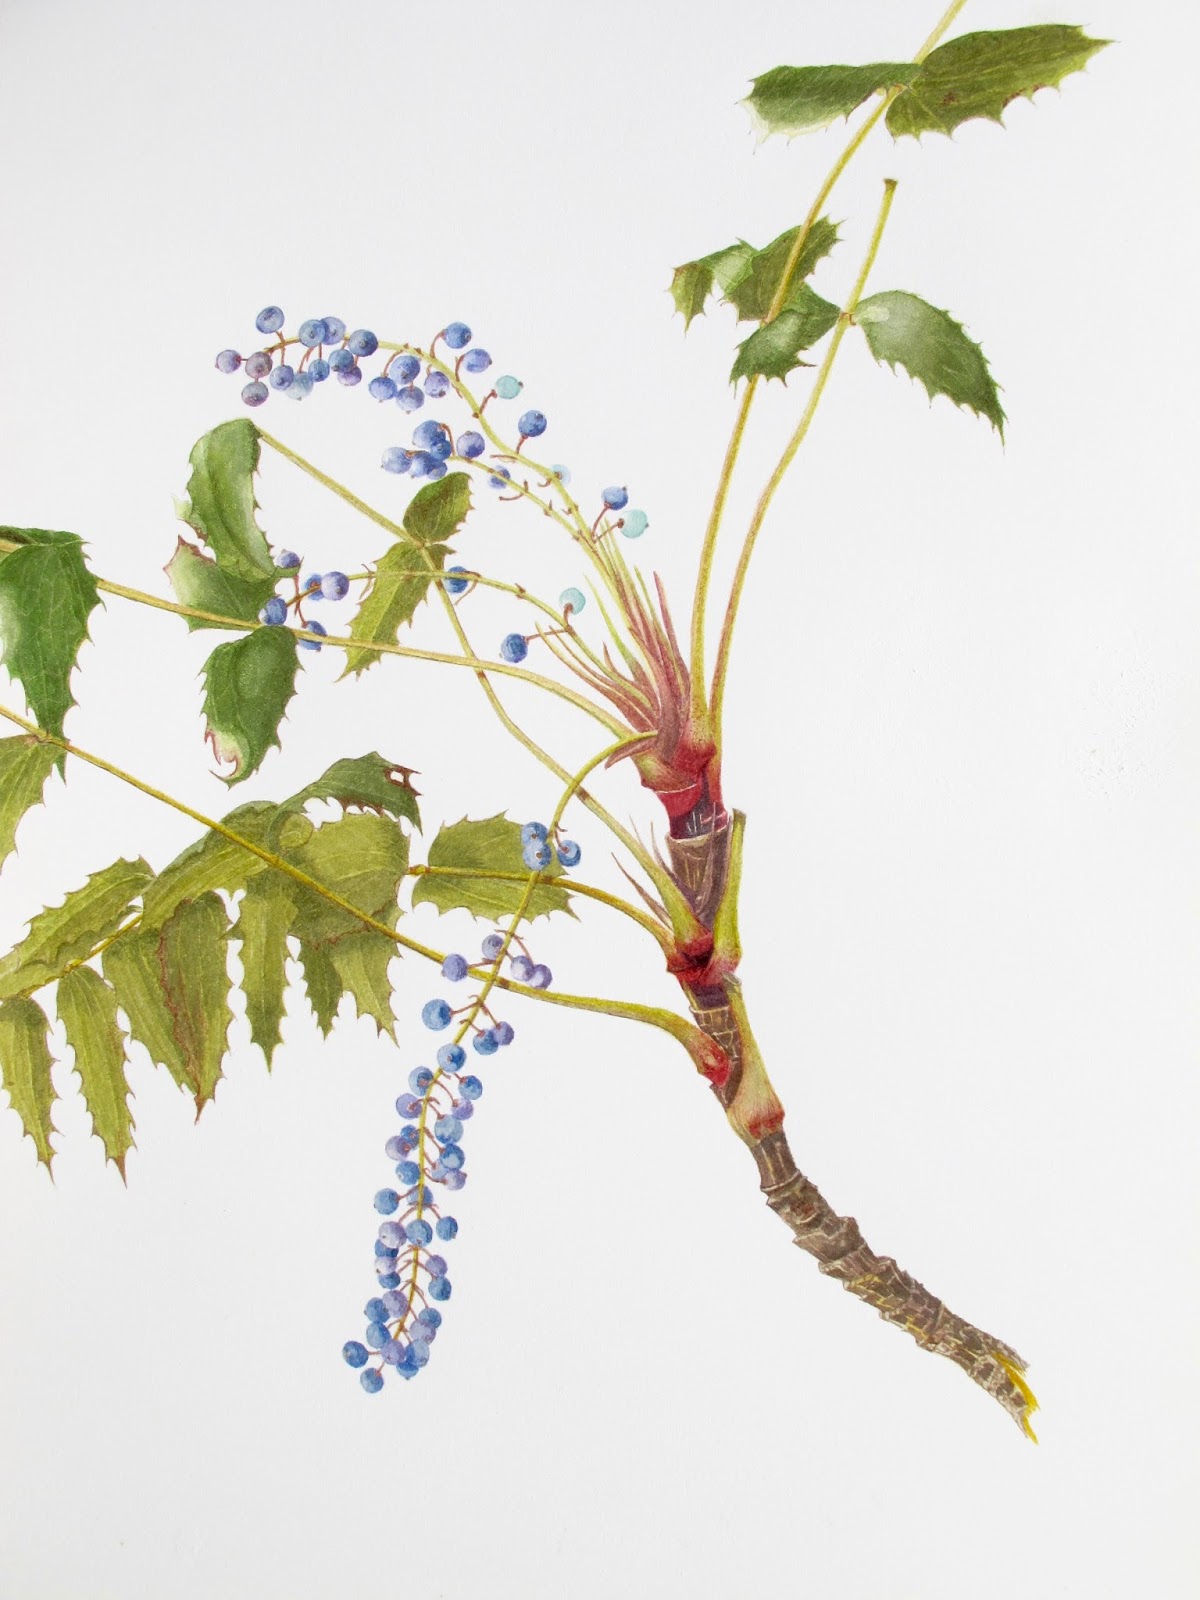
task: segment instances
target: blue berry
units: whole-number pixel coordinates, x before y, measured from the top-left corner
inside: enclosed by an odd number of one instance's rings
[[[283,599],[277,596],[272,596],[258,614],[260,623],[273,626],[283,624],[287,618],[287,607]]]
[[[324,574],[320,580],[320,594],[327,601],[338,601],[345,597],[349,590],[349,580],[345,574],[337,571],[333,571]]]
[[[434,419],[427,419],[417,425],[413,433],[413,444],[422,449],[428,449],[445,436],[447,430],[444,424]]]
[[[498,1041],[490,1028],[476,1033],[473,1037],[472,1043],[474,1050],[481,1055],[488,1056],[494,1054],[499,1047]]]
[[[381,1349],[380,1353],[385,1363],[394,1366],[400,1366],[408,1356],[408,1346],[402,1342],[390,1337]]]
[[[369,393],[378,401],[382,402],[394,399],[397,391],[397,386],[393,379],[385,375],[379,374],[371,380],[368,387]]]
[[[415,1095],[423,1095],[425,1091],[433,1081],[433,1073],[426,1067],[418,1067],[411,1072],[408,1080],[411,1091]],[[416,1179],[409,1179],[410,1183]]]
[[[503,375],[496,380],[494,387],[496,393],[499,398],[507,400],[516,398],[523,388],[522,381],[511,375]]]
[[[611,510],[620,510],[628,504],[628,493],[626,488],[622,486],[608,486],[602,492],[602,500],[605,507]]]
[[[381,464],[383,470],[394,473],[401,474],[409,472],[412,461],[412,452],[400,447],[389,447],[382,453]]]
[[[360,1384],[367,1393],[372,1394],[378,1393],[383,1388],[383,1379],[381,1374],[373,1369],[363,1371],[360,1375]]]
[[[511,975],[518,982],[527,983],[534,968],[533,962],[526,955],[520,954],[511,958],[510,967]]]
[[[484,453],[485,447],[485,440],[481,434],[473,430],[467,430],[458,437],[455,448],[460,456],[469,459],[476,459]]]
[[[525,865],[532,871],[542,871],[550,865],[552,858],[552,852],[547,840],[532,840],[523,847],[522,856]]]
[[[433,1342],[437,1330],[428,1324],[416,1319],[409,1330],[409,1337],[413,1344],[422,1344],[427,1346]]]
[[[439,1048],[436,1058],[440,1067],[445,1071],[457,1071],[465,1063],[466,1057],[463,1048],[458,1043],[450,1043]]]
[[[465,978],[469,971],[469,964],[465,957],[457,953],[450,953],[445,959],[441,969],[443,977],[452,982],[458,982]]]
[[[266,377],[271,370],[273,364],[271,356],[266,351],[256,351],[246,358],[245,369],[246,376],[251,379],[260,379]]]
[[[578,864],[581,858],[581,848],[574,840],[563,840],[557,849],[558,859],[565,868],[572,868]]]
[[[504,947],[505,939],[503,935],[498,933],[494,933],[485,937],[482,943],[482,956],[487,961],[494,961],[501,953]]]
[[[350,334],[346,341],[347,348],[357,357],[368,357],[374,354],[378,348],[378,339],[374,333],[366,329],[357,329]]]
[[[552,983],[552,973],[550,968],[542,963],[534,966],[528,980],[529,986],[541,989],[549,988]]]
[[[550,468],[551,474],[564,486],[569,485],[571,478],[570,470],[564,464],[552,464]]]
[[[389,1215],[395,1212],[399,1204],[399,1195],[393,1189],[382,1189],[376,1193],[373,1203],[376,1211],[384,1215]]]
[[[412,1186],[420,1180],[420,1168],[417,1163],[409,1161],[401,1161],[396,1169],[396,1174],[399,1180],[407,1186]]]
[[[378,1282],[381,1288],[390,1291],[396,1289],[399,1285],[401,1280],[398,1274],[394,1270],[385,1274],[381,1273],[378,1278]]]
[[[427,1341],[416,1341],[409,1348],[409,1357],[413,1367],[418,1369],[428,1364],[430,1357]]]
[[[398,1253],[396,1248],[387,1245],[381,1239],[377,1239],[374,1243],[374,1254],[377,1259],[394,1261]]]
[[[322,636],[326,636],[328,631],[320,622],[311,620],[304,623],[306,631]],[[315,640],[301,639],[297,642],[301,648],[317,651],[321,649],[320,643]]]
[[[463,1095],[470,1101],[478,1100],[483,1092],[483,1083],[475,1076],[471,1075],[463,1079],[461,1085]]]
[[[462,1189],[467,1181],[467,1174],[462,1171],[453,1171],[447,1173],[443,1181],[445,1188],[456,1192]]]
[[[443,1275],[430,1280],[428,1291],[430,1298],[440,1302],[445,1302],[451,1297],[452,1287],[449,1279]]]
[[[499,650],[500,657],[503,661],[513,664],[517,664],[524,660],[528,653],[528,645],[525,637],[517,633],[508,634],[502,641]]]
[[[245,385],[241,392],[241,398],[246,405],[254,407],[262,404],[267,400],[269,393],[267,386],[258,380]]]
[[[444,462],[435,461],[434,465],[428,471],[427,476],[430,481],[436,481],[446,476],[448,470]]]
[[[410,471],[412,478],[431,475],[438,464],[428,451],[417,450],[412,456]]]
[[[511,1024],[506,1021],[501,1021],[494,1026],[493,1031],[498,1044],[502,1047],[509,1045],[515,1037],[515,1032]]]
[[[433,1231],[429,1223],[423,1218],[414,1218],[406,1225],[406,1232],[409,1242],[418,1246],[428,1245],[433,1236]]]
[[[456,1142],[460,1139],[463,1133],[462,1123],[456,1117],[448,1114],[437,1119],[434,1126],[434,1133],[439,1142],[449,1141]]]
[[[290,388],[295,378],[294,370],[290,365],[283,363],[273,369],[268,380],[272,388],[282,390]]]
[[[407,1191],[405,1198],[409,1205],[431,1205],[434,1201],[433,1191],[427,1185],[419,1186],[414,1186]]]
[[[431,399],[442,399],[449,391],[450,383],[446,375],[438,371],[432,371],[427,375],[424,385],[425,394]]]
[[[311,361],[307,369],[314,383],[320,383],[326,381],[330,374],[330,363],[321,356]]]
[[[440,998],[435,998],[426,1003],[422,1010],[422,1020],[427,1027],[434,1031],[439,1031],[449,1026],[452,1019],[451,1009],[446,1001]]]
[[[392,1135],[385,1143],[384,1152],[390,1160],[395,1162],[400,1160],[409,1153],[408,1142],[398,1135]]]
[[[447,345],[454,350],[463,349],[471,340],[472,332],[469,326],[461,322],[456,321],[449,324],[443,331],[443,337]]]
[[[465,592],[469,586],[467,578],[446,578],[444,586],[445,591],[448,595],[457,596]],[[469,570],[459,564],[446,569],[450,573],[464,573]]]
[[[460,1170],[465,1164],[465,1154],[459,1145],[453,1142],[449,1142],[443,1146],[440,1158],[444,1167],[449,1171]]]
[[[452,1108],[455,1115],[462,1121],[470,1120],[474,1113],[474,1108],[472,1104],[469,1100],[455,1100],[453,1104]]]
[[[443,1319],[442,1314],[433,1307],[424,1307],[417,1315],[416,1321],[436,1329],[442,1325]]]
[[[448,1264],[443,1256],[436,1254],[427,1254],[425,1261],[425,1265],[432,1278],[445,1277],[448,1271]]]
[[[259,313],[255,320],[255,324],[258,331],[265,334],[272,334],[278,331],[283,325],[285,321],[285,315],[282,309],[277,306],[268,306]]]
[[[391,369],[397,380],[398,384],[411,384],[420,373],[420,362],[413,354],[405,353],[396,357],[392,364]]]
[[[468,351],[463,360],[463,366],[466,371],[473,374],[481,373],[489,368],[493,362],[489,353],[481,348],[475,348]]]
[[[540,436],[547,428],[547,418],[540,411],[531,409],[523,413],[518,420],[518,427],[522,438],[531,438]]]
[[[308,371],[296,371],[292,383],[288,385],[285,392],[291,400],[299,402],[311,394],[313,387],[313,379]]]
[[[326,342],[328,338],[328,329],[324,319],[308,319],[301,324],[298,333],[299,342],[309,348],[313,348]]]
[[[511,474],[509,469],[502,467],[489,477],[489,487],[496,490],[505,489],[511,482]]]
[[[362,381],[362,372],[355,364],[347,368],[338,371],[337,376],[338,382],[347,387],[357,386]]]
[[[343,1344],[342,1355],[344,1360],[351,1368],[360,1368],[364,1366],[369,1358],[365,1346],[358,1341],[353,1340]]]
[[[394,1319],[402,1317],[407,1310],[408,1303],[406,1296],[402,1293],[391,1289],[382,1298],[384,1306],[389,1318]]]
[[[644,511],[637,509],[628,510],[622,519],[620,531],[624,537],[631,539],[640,537],[647,530],[649,518]]]
[[[232,349],[227,349],[220,351],[215,359],[215,365],[218,371],[227,375],[238,371],[242,364],[242,357],[238,352]]]
[[[451,1216],[443,1216],[436,1222],[436,1233],[439,1240],[446,1242],[453,1240],[457,1235],[459,1226],[456,1219]]]
[[[382,1323],[386,1321],[387,1317],[386,1307],[382,1299],[374,1297],[365,1304],[364,1315],[369,1323]]]
[[[340,348],[331,352],[328,358],[328,362],[330,369],[337,373],[355,368],[356,364],[355,357],[349,349]]]
[[[323,598],[320,591],[322,578],[321,573],[310,573],[300,582],[301,593],[304,598],[314,600],[319,600]]]
[[[522,825],[520,834],[522,846],[531,842],[541,842],[547,840],[549,831],[547,826],[537,821],[532,821]]]
[[[453,453],[453,443],[448,431],[443,431],[429,447],[429,452],[437,463],[445,463]]]
[[[326,316],[321,319],[325,325],[326,333],[326,342],[336,343],[344,339],[346,332],[346,324],[341,318],[330,316]]]
[[[583,610],[586,603],[586,598],[582,591],[575,587],[569,587],[560,594],[559,604],[565,612],[577,614]]]
[[[283,570],[292,570],[300,566],[301,560],[300,556],[291,550],[284,549],[278,552],[275,563],[276,567]]]
[[[406,1119],[420,1116],[421,1106],[420,1100],[411,1094],[404,1094],[397,1098],[395,1104],[398,1114]],[[408,1130],[404,1129],[401,1137],[408,1137]],[[414,1138],[418,1131],[414,1128],[412,1132]]]
[[[380,1349],[382,1345],[390,1336],[385,1323],[372,1321],[368,1325],[364,1336],[366,1344],[371,1348],[376,1350]]]
[[[389,1249],[398,1250],[406,1243],[403,1227],[399,1224],[394,1222],[387,1222],[380,1225],[378,1232],[378,1240]]]

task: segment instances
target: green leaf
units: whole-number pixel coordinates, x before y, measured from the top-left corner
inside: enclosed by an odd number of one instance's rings
[[[519,824],[500,814],[479,821],[466,820],[442,827],[431,845],[428,864],[432,868],[450,868],[463,876],[420,875],[415,882],[412,897],[413,905],[429,902],[443,912],[465,908],[478,918],[493,920],[516,913],[524,896],[525,884],[499,880],[480,875],[489,872],[528,873],[523,863]],[[525,915],[529,920],[558,911],[570,911],[568,891],[543,881],[534,891]],[[560,877],[562,867],[555,859],[542,875],[543,879]]]
[[[330,766],[321,777],[283,803],[281,810],[297,811],[310,801],[335,800],[344,808],[357,807],[408,820],[420,827],[416,793],[411,784],[412,770],[388,761],[375,751],[361,757],[341,759]]]
[[[761,139],[775,133],[793,136],[827,127],[840,117],[847,117],[860,105],[878,91],[909,83],[921,70],[916,63],[886,63],[858,66],[778,67],[754,79],[752,91],[744,102]]]
[[[471,509],[469,478],[465,472],[453,472],[445,477],[423,486],[412,498],[403,517],[403,529],[412,538],[425,545],[444,542],[457,532]]]
[[[231,894],[246,886],[252,877],[267,870],[267,864],[242,846],[210,830],[188,846],[159,874],[144,895],[142,926],[161,927],[180,904],[217,888]],[[257,801],[236,808],[222,819],[223,824],[250,842],[266,848],[279,810],[272,801]],[[299,845],[311,834],[313,826],[304,819],[290,841]]]
[[[739,321],[762,321],[768,314],[801,226],[786,230],[762,250],[756,251],[740,275],[729,286],[724,297],[736,307]],[[791,278],[791,287],[784,302],[784,309],[791,307],[804,281],[838,241],[837,226],[823,216],[815,221],[806,239]]]
[[[124,920],[133,900],[144,892],[154,875],[146,860],[120,860],[90,877],[82,887],[68,894],[59,906],[46,909],[32,919],[26,939],[0,961],[0,1000],[58,979],[69,964],[87,957],[99,943],[113,935]]]
[[[396,904],[399,886],[407,870],[409,854],[408,836],[392,820],[370,813],[354,813],[318,827],[306,845],[287,853],[292,864],[361,911],[383,921]],[[362,920],[295,882],[290,890],[297,904],[297,917],[292,931],[305,943],[319,944],[346,934],[364,931]]]
[[[399,953],[395,943],[368,929],[335,939],[325,947],[340,984],[354,997],[358,1017],[370,1016],[376,1023],[378,1031],[394,1038],[395,1018],[391,1003],[390,963]],[[400,914],[398,906],[384,914],[382,920],[394,925]]]
[[[244,417],[220,425],[199,439],[190,455],[192,473],[187,486],[188,501],[181,506],[180,515],[208,545],[221,569],[249,583],[269,576],[273,583],[277,571],[265,537],[257,523],[253,476],[258,467],[260,448],[258,430]]]
[[[715,284],[724,293],[747,268],[755,253],[753,247],[743,240],[733,245],[675,269],[671,289],[676,308],[685,318],[685,332],[696,315],[701,314]]]
[[[278,727],[296,687],[297,655],[295,642],[288,631],[264,626],[238,640],[219,645],[204,663],[206,736],[219,763],[232,765],[232,772],[222,780],[231,785],[243,781],[256,771],[270,748],[279,746]]]
[[[57,987],[57,1010],[81,1080],[83,1094],[97,1135],[103,1142],[107,1156],[125,1177],[125,1157],[133,1144],[132,1132],[134,1125],[127,1101],[130,1090],[125,1074],[126,1059],[125,1036],[117,1021],[117,993],[92,968],[82,965],[65,976]]]
[[[231,986],[226,963],[229,922],[222,901],[212,893],[181,905],[163,928],[130,932],[104,952],[103,968],[129,1021],[132,1036],[145,1046],[155,1062],[166,1066],[178,1083],[194,1093],[198,1111],[211,1098],[220,1075],[231,1012],[227,1003]]]
[[[918,76],[890,107],[885,122],[895,137],[933,132],[948,134],[973,117],[1001,122],[1004,108],[1019,95],[1031,98],[1039,88],[1059,86],[1066,75],[1084,68],[1090,58],[1112,41],[1088,39],[1078,26],[1052,24],[969,34],[942,44],[928,56]]]
[[[254,623],[267,600],[275,593],[276,579],[272,574],[248,580],[222,567],[187,540],[179,536],[175,553],[164,569],[179,602],[185,606]],[[222,626],[199,618],[185,617],[189,631]]]
[[[412,545],[398,544],[388,549],[378,563],[371,584],[350,624],[349,637],[364,643],[396,643],[400,627],[412,621],[417,608],[425,598],[433,576],[443,570],[449,548],[443,544],[433,544],[418,548]],[[347,648],[343,677],[351,673],[360,674],[380,659],[380,652],[369,648]],[[451,481],[449,477],[427,487],[438,488]]]
[[[886,361],[894,370],[897,363],[924,385],[931,399],[939,393],[987,418],[1003,438],[1004,414],[999,404],[997,388],[980,347],[968,338],[962,327],[947,314],[914,295],[900,291],[886,291],[859,302],[853,319],[862,329],[876,361]]]
[[[0,537],[22,546],[0,560],[0,658],[12,677],[21,682],[35,721],[46,731],[62,737],[65,714],[74,703],[69,680],[81,645],[87,635],[88,617],[99,600],[95,581],[85,565],[82,542],[75,534],[36,529],[2,528]],[[58,751],[55,758],[61,769],[65,752]]]
[[[328,1036],[333,1026],[344,990],[341,980],[329,953],[329,946],[301,943],[300,955],[306,991],[318,1025],[323,1035]]]
[[[51,1107],[56,1096],[51,1077],[52,1060],[47,1043],[49,1023],[42,1009],[32,1000],[17,997],[0,1004],[0,1085],[8,1092],[11,1106],[21,1119],[26,1133],[33,1139],[39,1160],[49,1169],[55,1152],[50,1145],[50,1136],[55,1130],[51,1118]]]
[[[241,942],[242,983],[252,1041],[263,1051],[269,1069],[275,1048],[281,1043],[281,1024],[285,1008],[287,939],[296,911],[289,881],[276,871],[266,871],[251,880],[241,901],[233,937]]]
[[[798,367],[811,365],[798,359],[798,351],[809,347],[829,332],[839,319],[839,308],[815,293],[806,284],[802,284],[798,295],[793,297],[793,308],[785,310],[774,320],[761,326],[738,347],[738,355],[731,373],[732,383],[743,377],[760,376],[785,380],[788,373]]]
[[[21,734],[14,737],[0,739],[0,866],[14,849],[16,829],[25,813],[41,801],[46,781],[61,754],[56,748],[30,735]]]

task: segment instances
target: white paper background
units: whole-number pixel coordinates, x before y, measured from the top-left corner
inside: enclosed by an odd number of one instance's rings
[[[1191,292],[1195,269],[1192,9],[1096,0],[1087,13],[977,0],[957,30],[1063,19],[1122,41],[1066,86],[946,140],[872,142],[830,204],[846,238],[817,284],[833,297],[848,289],[886,174],[901,182],[873,284],[911,288],[964,318],[1003,382],[1010,443],[846,345],[817,423],[766,527],[737,645],[726,770],[730,800],[748,811],[745,988],[802,1165],[881,1248],[1027,1356],[1043,1408],[1036,1451],[982,1394],[820,1277],[762,1205],[751,1166],[677,1048],[625,1025],[512,1006],[520,1039],[493,1071],[471,1134],[452,1302],[428,1372],[368,1400],[337,1356],[359,1327],[393,1097],[429,1044],[416,1012],[439,981],[405,965],[399,1052],[347,1018],[324,1046],[296,995],[271,1079],[239,1022],[230,1074],[204,1118],[134,1050],[137,1138],[126,1191],[103,1161],[65,1061],[53,1187],[11,1114],[0,1114],[0,1594],[7,1600],[309,1600],[370,1590],[452,1600],[753,1596],[1180,1597],[1194,1593],[1195,1279],[1198,649]],[[103,574],[161,592],[192,440],[239,406],[212,353],[253,342],[253,314],[267,301],[417,339],[461,316],[552,418],[544,454],[571,463],[581,493],[626,480],[653,523],[637,554],[666,576],[680,616],[731,415],[729,312],[683,330],[664,291],[671,266],[741,235],[761,243],[798,219],[846,133],[755,149],[738,99],[750,77],[779,62],[904,58],[936,19],[918,4],[556,5],[6,3],[0,18],[1,517],[82,532]],[[349,688],[331,651],[307,668],[284,745],[235,799],[287,794],[340,754],[378,748],[420,770],[426,819],[552,810],[554,786],[491,726],[471,676],[385,664]],[[111,599],[84,650],[70,734],[212,814],[235,803],[207,769],[195,672],[215,638]],[[80,765],[27,822],[0,884],[0,941],[120,852],[164,864],[195,828]],[[405,432],[361,390],[268,405],[260,420],[385,508],[404,499],[375,463]],[[537,934],[562,986],[676,1003],[653,952],[603,912]],[[322,568],[375,556],[386,540],[273,459],[261,478],[265,527]],[[516,507],[484,503],[461,556],[552,594],[581,575],[568,547]],[[726,557],[806,391],[803,374],[762,403],[733,499]],[[575,762],[596,746],[580,718],[519,692],[510,703]],[[477,594],[469,611],[481,648],[517,623],[509,605]],[[619,884],[600,830],[577,822],[589,874]],[[453,948],[478,936],[423,909],[410,931]],[[629,773],[613,774],[613,806],[650,815]]]

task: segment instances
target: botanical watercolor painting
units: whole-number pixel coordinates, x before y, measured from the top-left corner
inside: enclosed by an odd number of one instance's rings
[[[383,1581],[420,1596],[682,1595],[1184,1595],[1193,1293],[1175,1268],[1190,1202],[1196,851],[1181,775],[1195,756],[1195,523],[1169,439],[1186,402],[1168,353],[1130,355],[1140,185],[1170,174],[1129,108],[1171,103],[1150,18],[1103,7],[1086,23],[1007,0],[895,5],[561,9],[227,6],[173,16],[136,1],[108,12],[14,4],[0,21],[5,66],[10,234],[0,553],[0,1168],[6,1222],[0,1595],[324,1596]],[[1151,254],[1170,274],[1189,254],[1165,193]]]

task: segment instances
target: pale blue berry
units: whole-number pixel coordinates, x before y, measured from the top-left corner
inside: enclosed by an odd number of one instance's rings
[[[495,392],[499,398],[506,400],[517,398],[523,387],[522,381],[511,375],[503,375],[497,379],[494,386]]]
[[[424,1066],[413,1069],[408,1080],[410,1089],[414,1095],[422,1095],[432,1082],[434,1076],[430,1069]],[[412,1182],[416,1181],[415,1177],[405,1181]]]
[[[413,412],[424,406],[425,396],[421,389],[410,384],[399,389],[396,395],[396,403],[404,412]]]
[[[487,961],[494,961],[501,953],[504,948],[505,940],[503,934],[494,933],[485,937],[482,943],[482,956]]]
[[[575,614],[580,613],[586,604],[586,598],[582,591],[575,587],[569,587],[560,594],[559,603],[563,610]]]
[[[466,1059],[465,1053],[461,1045],[454,1043],[448,1043],[439,1048],[436,1058],[440,1067],[445,1071],[456,1071],[462,1067]]]
[[[550,468],[551,473],[559,482],[565,486],[571,482],[571,474],[569,469],[563,464],[552,464]]]
[[[540,989],[548,989],[552,983],[552,973],[550,968],[543,964],[537,964],[533,969],[528,979],[529,986]]]
[[[268,381],[271,387],[280,390],[290,388],[294,381],[295,375],[294,369],[287,363],[282,363],[271,371]]]
[[[623,536],[630,539],[641,537],[647,529],[649,520],[647,514],[638,508],[627,511],[621,521],[620,530]]]
[[[550,866],[552,858],[551,847],[546,840],[531,840],[522,847],[522,855],[524,863],[531,871],[541,871]]]
[[[310,373],[306,370],[295,372],[293,381],[285,390],[289,398],[295,401],[300,401],[306,398],[311,394],[313,387],[313,379]]]
[[[393,446],[384,450],[381,460],[383,470],[398,474],[403,474],[409,471],[412,460],[412,452],[401,447]]]
[[[373,1369],[368,1369],[360,1373],[360,1384],[367,1393],[372,1394],[378,1393],[383,1388],[383,1379],[381,1373]]]
[[[463,1133],[461,1121],[451,1114],[447,1114],[437,1119],[434,1126],[434,1133],[439,1142],[449,1141],[454,1142],[460,1139]]]
[[[533,963],[526,955],[520,954],[511,958],[510,967],[512,976],[517,982],[527,983],[534,967]]]

